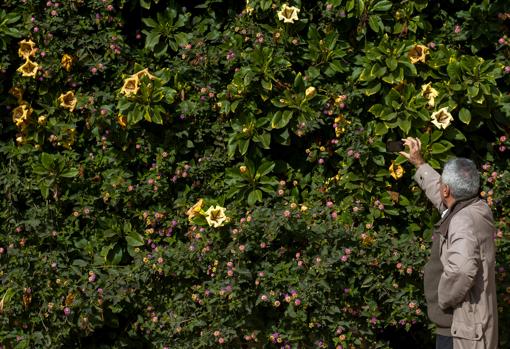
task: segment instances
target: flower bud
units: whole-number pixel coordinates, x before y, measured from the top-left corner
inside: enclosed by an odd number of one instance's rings
[[[305,92],[305,95],[307,99],[312,99],[316,94],[316,88],[312,86],[311,86],[307,88]]]

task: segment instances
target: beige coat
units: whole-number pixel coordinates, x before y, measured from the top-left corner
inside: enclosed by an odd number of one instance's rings
[[[495,276],[495,247],[494,236],[496,231],[491,210],[483,200],[479,200],[461,210],[451,219],[446,239],[441,236],[440,247],[440,255],[444,270],[439,283],[438,292],[439,306],[444,309],[453,308],[453,320],[451,333],[454,338],[454,349],[494,349],[498,347],[498,327]],[[416,180],[433,204],[442,212],[446,209],[441,200],[439,191],[440,175],[428,165],[424,164],[419,167],[415,176]]]

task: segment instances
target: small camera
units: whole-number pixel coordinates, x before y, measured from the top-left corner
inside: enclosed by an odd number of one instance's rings
[[[389,152],[399,152],[404,150],[405,148],[404,142],[402,140],[392,141],[390,140],[386,142],[386,150]]]

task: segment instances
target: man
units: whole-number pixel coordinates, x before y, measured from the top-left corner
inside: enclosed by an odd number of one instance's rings
[[[403,142],[409,149],[409,153],[399,152],[418,168],[414,178],[425,192],[427,197],[441,213],[442,217],[436,225],[431,248],[431,256],[424,270],[424,287],[428,310],[429,319],[436,324],[436,349],[450,348],[461,349],[496,349],[498,340],[498,327],[495,276],[495,250],[494,235],[496,231],[491,211],[488,205],[478,197],[480,181],[479,173],[473,161],[463,158],[457,158],[449,161],[445,166],[441,176],[424,161],[421,154],[421,143],[419,139],[407,138]]]

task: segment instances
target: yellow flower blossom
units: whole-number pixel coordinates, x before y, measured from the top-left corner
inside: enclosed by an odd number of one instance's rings
[[[250,1],[248,0],[246,0],[246,5],[244,10],[242,11],[245,13],[249,15],[251,15],[251,14],[254,10],[254,8],[250,5]]]
[[[18,55],[23,58],[27,60],[30,56],[34,56],[37,50],[35,46],[35,43],[31,40],[23,40],[19,42],[19,44]]]
[[[138,79],[142,79],[145,76],[149,78],[151,80],[155,80],[156,78],[157,77],[153,75],[149,72],[148,68],[146,68],[132,75],[131,77],[135,77],[135,75]]]
[[[69,72],[71,70],[73,62],[73,57],[67,54],[65,54],[62,56],[61,63],[62,67],[67,71]]]
[[[404,170],[402,166],[401,165],[397,165],[396,166],[395,161],[392,161],[390,166],[389,169],[390,175],[396,180],[402,177],[404,173]]]
[[[188,220],[191,221],[195,216],[199,215],[202,209],[204,202],[204,200],[203,199],[199,199],[198,202],[193,205],[186,213],[187,217],[188,215]]]
[[[45,125],[46,123],[47,116],[43,115],[42,115],[38,117],[38,124],[41,125]]]
[[[281,10],[277,12],[278,18],[280,21],[284,21],[284,23],[295,23],[293,22],[299,20],[298,15],[299,11],[301,10],[296,7],[292,6],[290,8],[287,4],[283,4]]]
[[[17,127],[21,126],[28,121],[28,119],[32,113],[33,109],[28,106],[24,104],[15,108],[12,112],[13,116],[13,120]]]
[[[426,57],[427,53],[428,54],[429,50],[426,46],[422,45],[414,45],[416,46],[412,47],[408,53],[408,56],[412,64],[415,64],[420,61],[424,63],[425,63]]]
[[[36,77],[37,69],[38,71],[39,66],[37,63],[33,62],[28,58],[27,58],[24,64],[20,66],[17,70],[19,72],[25,77]]]
[[[125,127],[127,126],[127,119],[125,115],[119,114],[117,117],[117,122],[120,126],[124,128]]]
[[[23,99],[23,95],[24,91],[22,88],[16,87],[12,87],[9,91],[9,92],[12,96],[16,97],[17,100],[20,105]]]
[[[139,87],[139,78],[136,74],[126,79],[125,78],[123,86],[121,89],[121,93],[122,93],[127,96],[135,95],[138,93]]]
[[[435,99],[438,95],[438,91],[433,88],[432,87],[430,81],[429,83],[421,86],[422,95],[428,100],[428,104],[431,108],[432,107],[435,105]]]
[[[59,96],[58,101],[60,102],[60,106],[67,109],[72,112],[75,108],[77,103],[77,100],[73,91],[68,91],[68,92]]]
[[[224,223],[228,221],[226,216],[225,213],[226,208],[219,206],[212,206],[205,212],[208,225],[216,228],[224,225]]]
[[[448,112],[448,108],[444,107],[439,110],[431,115],[431,121],[437,128],[442,129],[440,128],[446,129],[450,124],[453,119],[452,115]]]

